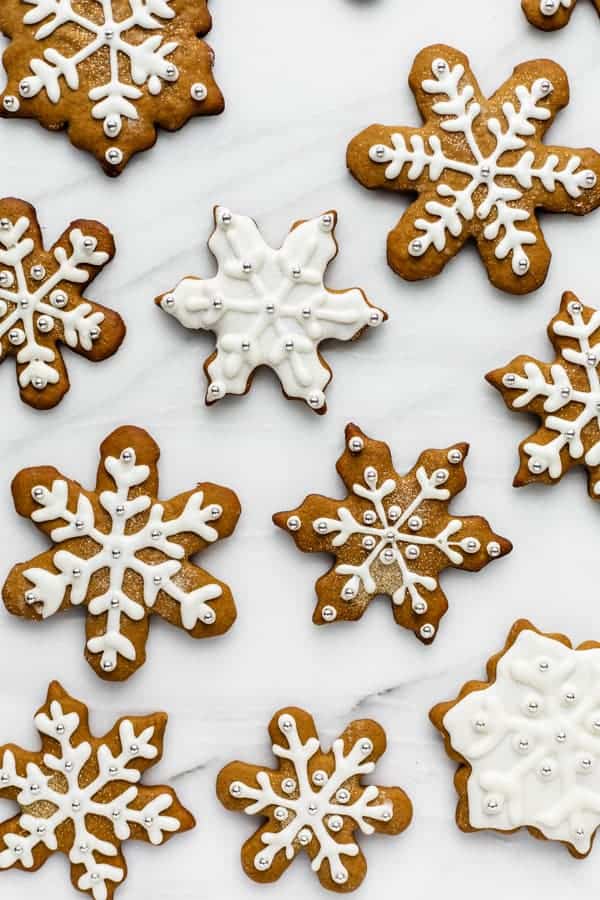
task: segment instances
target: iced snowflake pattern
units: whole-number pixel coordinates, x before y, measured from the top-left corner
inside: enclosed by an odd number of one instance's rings
[[[173,128],[179,127],[193,114],[220,112],[223,107],[222,98],[212,78],[212,57],[210,49],[197,38],[210,30],[211,20],[204,0],[189,9],[174,0],[90,0],[77,4],[70,0],[24,0],[30,8],[23,14],[23,0],[8,0],[0,19],[2,29],[31,54],[31,38],[40,43],[40,54],[27,59],[28,69],[19,68],[20,79],[13,83],[14,63],[10,59],[8,87],[2,99],[4,114],[38,114],[49,128],[76,119],[79,126],[75,142],[94,151],[110,174],[119,174],[133,151],[151,145],[155,138],[153,115],[160,124]],[[180,110],[163,115],[160,110],[160,97],[165,92],[165,105],[174,106],[174,98],[180,101]],[[98,137],[90,123],[101,123],[103,133]],[[84,103],[82,85],[90,86]],[[174,88],[181,79],[183,89]],[[181,73],[176,60],[185,68]],[[201,75],[203,81],[190,80]]]
[[[541,427],[521,444],[521,465],[514,482],[517,487],[537,480],[553,485],[574,465],[584,464],[589,473],[589,492],[592,499],[599,499],[600,493],[600,311],[583,306],[574,294],[567,292],[563,296],[559,312],[549,325],[548,334],[559,357],[550,365],[526,356],[518,356],[507,367],[488,373],[487,380],[502,393],[508,408],[514,411],[534,413],[543,421]]]
[[[0,871],[15,867],[28,871],[38,870],[54,852],[64,849],[70,859],[73,885],[97,900],[110,900],[127,873],[120,845],[130,838],[160,845],[178,832],[194,827],[193,817],[181,806],[172,788],[140,785],[142,773],[157,762],[161,754],[166,720],[165,714],[121,719],[103,739],[93,738],[89,732],[87,708],[69,696],[57,682],[50,685],[46,703],[35,717],[35,725],[42,738],[42,751],[30,752],[11,745],[0,749],[0,797],[15,800],[22,810],[19,815],[0,824]]]
[[[448,752],[461,765],[456,783],[460,798],[457,820],[464,830],[492,828],[507,832],[525,826],[535,835],[565,843],[576,858],[589,854],[594,834],[600,823],[600,644],[590,642],[573,651],[567,637],[540,634],[528,621],[518,621],[512,629],[505,649],[488,663],[488,683],[475,682],[465,685],[456,700],[436,706],[430,714],[434,723],[446,737]]]
[[[496,286],[518,293],[530,291],[544,281],[551,258],[534,211],[539,208],[583,214],[599,206],[600,157],[593,151],[544,146],[541,139],[559,110],[568,103],[568,81],[561,67],[545,60],[519,65],[510,80],[489,100],[485,99],[469,66],[467,57],[450,47],[439,45],[424,50],[415,60],[410,82],[426,124],[420,128],[401,128],[373,125],[353,140],[348,150],[348,165],[355,176],[367,187],[416,192],[420,195],[388,238],[388,256],[393,269],[412,280],[437,274],[470,236],[475,237],[490,277]]]
[[[235,608],[229,588],[189,562],[187,557],[233,532],[240,512],[237,496],[227,489],[209,483],[163,503],[156,501],[158,447],[146,432],[129,426],[115,432],[104,441],[96,493],[87,492],[74,482],[67,481],[54,469],[29,469],[18,475],[13,488],[17,509],[48,533],[56,547],[34,560],[16,567],[7,580],[3,595],[10,612],[26,617],[46,618],[72,606],[87,605],[88,615],[87,660],[101,676],[120,680],[128,677],[143,663],[149,616],[154,612],[199,639],[224,633],[235,620]]]
[[[318,345],[325,339],[348,341],[357,338],[365,328],[379,326],[387,317],[386,313],[370,304],[362,290],[331,291],[324,284],[325,270],[338,251],[334,233],[337,217],[333,211],[295,225],[279,250],[273,249],[266,243],[253,220],[218,206],[215,210],[215,229],[208,244],[218,263],[218,274],[212,279],[185,278],[174,290],[157,298],[157,303],[187,328],[215,332],[217,348],[204,365],[209,383],[205,402],[210,404],[230,394],[244,394],[249,390],[256,367],[267,366],[275,371],[287,396],[302,399],[319,414],[326,411],[324,390],[331,379],[331,370],[318,352]]]
[[[368,438],[355,424],[346,428],[346,450],[336,466],[350,494],[342,501],[311,495],[297,509],[275,514],[274,522],[293,536],[298,548],[306,552],[326,552],[335,556],[336,561],[330,571],[317,582],[318,605],[313,619],[317,624],[360,618],[373,598],[381,593],[391,596],[396,623],[412,630],[422,642],[431,643],[436,635],[439,621],[447,610],[447,602],[439,583],[440,572],[450,566],[476,572],[490,561],[511,552],[510,542],[492,532],[487,521],[479,517],[455,517],[448,510],[449,501],[466,486],[464,462],[469,446],[462,444],[443,450],[425,450],[412,471],[402,477],[396,472],[388,445]]]
[[[21,398],[32,406],[46,408],[56,405],[68,389],[69,382],[57,344],[61,343],[92,360],[104,359],[119,348],[125,332],[123,322],[118,314],[84,298],[81,291],[114,256],[114,243],[110,232],[98,222],[80,220],[73,223],[49,251],[44,250],[35,210],[23,201],[8,198],[0,201],[0,362],[10,354],[16,357]]]
[[[575,9],[578,0],[522,0],[522,7],[529,21],[534,25],[548,31],[562,28],[568,24]],[[593,0],[596,9],[600,14],[600,0]]]
[[[268,820],[245,845],[242,851],[242,859],[246,873],[256,881],[276,881],[300,851],[306,850],[322,885],[333,890],[352,890],[359,886],[366,873],[366,863],[354,836],[357,830],[368,836],[376,832],[396,835],[408,827],[413,812],[410,800],[401,788],[384,788],[362,784],[362,777],[374,772],[376,761],[385,752],[386,740],[384,730],[374,721],[354,721],[327,752],[322,749],[312,717],[302,710],[289,708],[276,713],[270,724],[273,752],[279,761],[278,769],[272,770],[237,762],[224,768],[218,778],[218,793],[226,808],[252,815],[262,815]]]

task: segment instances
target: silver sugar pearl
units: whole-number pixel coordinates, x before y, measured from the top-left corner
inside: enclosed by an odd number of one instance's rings
[[[302,524],[300,518],[297,516],[292,516],[288,518],[286,523],[287,527],[291,531],[296,531],[300,530]]]
[[[337,617],[337,613],[334,607],[327,604],[322,610],[322,617],[326,622],[330,622],[334,621]]]
[[[421,637],[427,640],[431,639],[435,633],[435,627],[428,623],[422,626],[419,631]]]
[[[364,448],[364,441],[361,437],[357,436],[353,436],[348,443],[348,448],[352,454],[359,454]]]
[[[191,85],[190,91],[192,98],[197,101],[202,101],[206,99],[208,92],[207,88],[202,82],[197,82]]]

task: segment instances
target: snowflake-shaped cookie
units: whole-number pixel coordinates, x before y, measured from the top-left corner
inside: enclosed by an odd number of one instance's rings
[[[357,829],[367,836],[375,832],[391,835],[398,834],[409,826],[412,815],[412,805],[404,791],[397,787],[385,788],[362,784],[363,776],[371,774],[386,748],[386,734],[376,722],[368,720],[353,721],[327,752],[322,749],[312,717],[302,709],[288,708],[276,713],[269,726],[274,755],[280,760],[276,770],[235,761],[222,770],[218,777],[217,792],[224,805],[231,810],[264,816],[267,820],[242,847],[242,864],[248,876],[257,882],[274,882],[282,875],[299,852],[306,850],[323,887],[342,892],[352,891],[361,884],[366,874],[367,862],[354,838]]]
[[[530,23],[546,31],[561,29],[568,24],[576,6],[577,0],[522,0],[522,7]],[[600,0],[593,0],[596,9],[600,14]]]
[[[275,250],[266,243],[252,218],[234,214],[222,207],[215,207],[215,228],[208,245],[218,263],[218,274],[210,280],[187,277],[172,291],[157,298],[156,302],[188,329],[213,331],[217,339],[216,351],[206,360],[204,367],[209,382],[206,397],[208,405],[230,394],[244,394],[249,391],[255,370],[262,365],[275,370],[286,397],[303,399],[317,413],[326,412],[325,389],[332,377],[331,370],[318,351],[319,344],[325,339],[354,340],[369,326],[377,326],[387,319],[386,313],[370,304],[363,291],[358,288],[342,291],[331,290],[324,285],[325,271],[338,250],[334,234],[338,214],[332,211],[310,220],[296,223],[280,249]]]
[[[373,125],[355,137],[349,145],[347,159],[350,171],[364,186],[419,194],[388,238],[388,262],[396,272],[410,281],[437,275],[471,237],[475,242],[494,286],[518,294],[529,292],[544,283],[551,257],[535,213],[537,208],[585,215],[600,205],[600,156],[593,150],[546,146],[542,140],[558,111],[569,103],[569,84],[563,68],[546,59],[519,64],[511,77],[488,101],[482,93],[465,55],[449,46],[435,45],[422,51],[415,60],[409,81],[425,123],[419,128]]]
[[[0,798],[16,801],[22,812],[0,824],[0,870],[15,868],[26,871],[37,871],[57,850],[67,855],[71,865],[71,877],[74,887],[97,900],[111,900],[127,872],[121,848],[123,842],[132,838],[159,846],[173,836],[195,827],[194,818],[179,802],[175,792],[169,787],[140,785],[143,773],[161,759],[167,717],[163,713],[121,719],[104,738],[93,738],[89,728],[87,707],[68,695],[58,683],[50,684],[46,702],[34,719],[42,741],[41,751],[28,751],[11,744],[0,748]]]
[[[223,98],[212,76],[213,52],[201,38],[211,29],[211,18],[204,0],[63,0],[4,0],[0,6],[0,29],[12,40],[3,57],[9,80],[1,99],[0,114],[11,117],[32,117],[51,130],[66,128],[73,144],[94,154],[109,175],[119,175],[133,154],[151,147],[156,141],[156,125],[171,131],[180,128],[194,115],[214,115],[224,110]]]
[[[354,424],[346,428],[346,449],[337,464],[337,470],[350,494],[342,500],[334,500],[318,495],[309,495],[297,509],[274,514],[274,523],[292,535],[299,549],[305,552],[324,552],[335,556],[334,566],[315,583],[318,601],[313,620],[316,624],[360,619],[372,599],[378,595],[389,595],[392,600],[394,618],[398,624],[413,631],[423,643],[431,643],[436,636],[438,625],[449,605],[439,583],[440,572],[450,567],[477,572],[489,562],[510,552],[512,543],[492,532],[488,522],[480,517],[459,517],[452,515],[448,508],[450,500],[466,486],[464,460],[468,452],[468,444],[460,444],[444,450],[428,450],[422,453],[415,467],[407,475],[399,475],[394,467],[389,447],[384,443],[370,439]]]
[[[30,561],[14,567],[5,584],[2,597],[10,613],[38,621],[75,606],[87,606],[86,659],[100,676],[112,680],[125,680],[144,663],[150,616],[155,613],[195,638],[213,637],[228,631],[237,616],[230,588],[188,560],[192,555],[233,532],[240,514],[239,500],[231,490],[206,482],[165,502],[157,501],[159,448],[147,432],[130,426],[118,429],[103,441],[95,492],[88,491],[50,467],[21,470],[13,482],[14,507],[52,539],[55,546]]]
[[[443,733],[449,756],[460,764],[455,780],[459,799],[456,816],[458,826],[465,831],[493,829],[507,833],[525,826],[533,836],[563,842],[573,856],[580,858],[589,854],[600,819],[600,643],[586,642],[575,650],[564,635],[543,635],[529,621],[521,620],[514,624],[504,649],[489,660],[487,667],[488,682],[475,681],[465,684],[455,700],[437,705],[430,713],[433,724]]]
[[[22,400],[35,408],[48,409],[58,404],[69,388],[69,379],[58,345],[64,344],[92,361],[104,360],[118,350],[125,334],[125,325],[117,313],[83,297],[83,290],[115,255],[113,237],[105,226],[96,221],[80,220],[73,222],[49,251],[45,250],[35,210],[29,203],[13,198],[0,199],[0,363],[10,354],[16,357],[19,388]]]
[[[582,305],[574,294],[567,292],[563,296],[559,311],[548,327],[548,335],[558,355],[551,365],[528,356],[518,356],[505,367],[491,372],[485,378],[500,391],[508,408],[514,411],[534,413],[543,421],[541,427],[522,442],[519,449],[521,464],[513,483],[518,487],[534,482],[556,484],[573,465],[584,464],[588,472],[588,488],[591,499],[600,499],[600,311]]]

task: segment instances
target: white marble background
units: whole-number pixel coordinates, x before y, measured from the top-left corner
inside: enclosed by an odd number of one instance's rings
[[[94,728],[105,729],[121,714],[165,709],[171,714],[164,761],[148,777],[173,783],[199,820],[198,829],[160,849],[130,844],[126,852],[131,872],[119,895],[127,900],[314,898],[324,895],[303,857],[274,888],[255,885],[240,871],[239,848],[256,823],[220,808],[213,787],[218,768],[234,758],[270,763],[266,726],[274,710],[291,702],[311,709],[328,741],[354,716],[374,716],[387,728],[390,749],[377,771],[382,783],[400,783],[415,801],[414,825],[401,837],[363,839],[370,871],[359,896],[366,900],[396,895],[424,898],[589,897],[598,893],[598,850],[586,862],[573,861],[562,847],[520,836],[464,835],[454,825],[453,768],[426,716],[432,703],[448,698],[469,677],[477,677],[515,619],[527,615],[542,629],[567,631],[576,642],[600,636],[597,578],[600,511],[588,498],[580,471],[551,489],[511,489],[519,442],[529,427],[528,419],[509,414],[482,374],[522,351],[549,359],[545,328],[564,288],[597,305],[600,213],[581,220],[547,216],[542,223],[555,256],[547,285],[528,299],[504,296],[490,288],[476,253],[468,247],[438,280],[416,286],[401,281],[385,265],[385,236],[407,204],[400,196],[376,196],[360,188],[344,170],[346,141],[371,121],[417,123],[417,112],[405,81],[415,52],[430,42],[444,41],[465,49],[489,94],[525,59],[548,55],[568,67],[573,99],[552,130],[551,141],[600,147],[598,100],[600,28],[591,3],[581,1],[569,29],[553,36],[532,30],[522,16],[519,0],[370,0],[213,0],[216,74],[229,103],[225,116],[191,123],[178,135],[162,135],[156,148],[140,157],[115,182],[105,177],[92,159],[33,123],[0,121],[0,191],[35,203],[50,243],[73,217],[98,217],[114,230],[118,257],[94,283],[93,295],[122,312],[130,329],[120,354],[96,367],[67,353],[73,388],[58,410],[43,415],[19,402],[10,361],[0,369],[0,576],[44,547],[44,539],[12,510],[9,481],[22,466],[60,463],[67,474],[92,484],[100,439],[121,423],[146,426],[162,444],[162,495],[177,493],[205,478],[233,486],[245,511],[234,538],[205,553],[203,564],[233,585],[240,619],[228,637],[200,644],[156,620],[149,640],[149,663],[128,684],[102,684],[82,659],[83,619],[75,612],[37,627],[0,612],[0,741],[37,745],[31,718],[53,677],[90,704]],[[392,444],[399,469],[408,469],[422,448],[470,440],[469,484],[454,509],[484,515],[516,544],[514,553],[477,576],[450,571],[444,579],[451,606],[435,644],[428,649],[393,624],[388,602],[375,602],[359,625],[312,626],[313,584],[328,560],[302,555],[270,522],[271,512],[293,505],[311,490],[340,496],[335,466],[349,419]],[[340,253],[329,274],[332,287],[360,285],[391,314],[387,325],[353,346],[333,345],[325,351],[335,373],[325,418],[284,399],[268,373],[258,378],[249,397],[205,409],[202,361],[212,348],[212,338],[188,333],[153,307],[152,298],[187,273],[211,275],[214,264],[205,246],[215,201],[256,217],[270,240],[279,243],[293,220],[338,208]],[[65,858],[53,858],[37,876],[2,873],[0,898],[61,900],[71,895]]]

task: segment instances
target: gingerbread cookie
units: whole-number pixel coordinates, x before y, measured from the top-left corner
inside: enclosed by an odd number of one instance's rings
[[[210,404],[230,394],[246,394],[250,389],[255,371],[259,366],[268,366],[276,373],[286,397],[303,399],[317,414],[326,412],[325,390],[333,374],[318,350],[320,342],[327,339],[346,341],[357,339],[367,327],[377,326],[387,319],[387,314],[371,304],[360,288],[335,292],[324,285],[325,270],[338,251],[334,233],[338,215],[332,210],[314,219],[295,223],[281,248],[276,251],[266,243],[252,218],[234,214],[222,207],[215,207],[215,228],[208,245],[218,263],[218,274],[209,280],[187,277],[172,291],[158,297],[155,302],[187,328],[215,332],[218,347],[203,365],[209,381],[205,403]]]
[[[195,638],[215,637],[229,630],[237,615],[229,587],[189,561],[191,556],[234,532],[240,513],[239,499],[231,490],[209,483],[198,484],[196,488],[164,502],[157,501],[159,448],[147,432],[129,425],[116,430],[101,444],[96,490],[88,491],[50,466],[22,470],[14,479],[12,488],[16,512],[33,521],[55,545],[30,561],[14,566],[3,588],[3,599],[10,613],[38,621],[75,606],[87,606],[85,657],[100,677],[116,681],[127,679],[144,663],[150,616],[155,613]]]
[[[550,31],[562,28],[568,24],[574,11],[577,0],[522,0],[522,7],[530,23],[544,30]],[[596,9],[600,14],[600,0],[593,0]]]
[[[35,210],[30,204],[15,198],[0,199],[0,362],[11,354],[16,357],[18,381],[22,401],[38,409],[47,409],[57,405],[69,389],[69,379],[58,344],[64,344],[91,361],[104,360],[116,352],[125,337],[125,325],[117,313],[83,297],[83,291],[115,254],[114,238],[103,224],[90,220],[75,220],[49,250],[45,249]]]
[[[300,709],[287,707],[274,715],[269,727],[273,753],[280,760],[276,769],[235,762],[225,767],[218,776],[217,795],[226,808],[252,815],[261,815],[267,820],[243,846],[241,855],[244,871],[254,881],[268,883],[278,880],[302,849],[306,851],[322,886],[333,891],[348,892],[358,888],[366,875],[367,862],[355,840],[356,830],[368,835],[376,832],[395,836],[407,828],[412,818],[412,804],[404,791],[397,787],[385,788],[362,784],[363,776],[371,774],[386,748],[386,734],[379,724],[370,720],[353,721],[327,752],[323,750],[312,716]]]
[[[51,131],[66,128],[72,144],[94,154],[108,175],[119,175],[134,154],[155,144],[158,126],[174,132],[193,116],[219,114],[224,108],[222,96],[212,76],[213,52],[201,38],[212,28],[206,0],[64,0],[4,0],[0,6],[0,29],[11,41],[2,58],[8,74],[8,84],[1,97],[0,112],[6,117],[34,118]]]
[[[0,798],[14,801],[20,806],[20,814],[0,824],[0,870],[14,868],[25,871],[38,871],[55,851],[63,853],[69,858],[73,886],[96,900],[110,900],[128,873],[121,844],[130,838],[158,845],[195,826],[194,818],[180,803],[173,789],[163,786],[148,786],[140,783],[144,772],[160,761],[167,718],[164,713],[120,719],[104,738],[95,738],[90,731],[87,707],[67,694],[57,681],[49,686],[47,700],[34,719],[43,746],[37,751],[28,751],[14,745],[0,746]]]
[[[422,642],[428,644],[434,640],[440,620],[449,606],[439,583],[440,572],[450,567],[477,572],[491,561],[511,552],[512,544],[492,531],[487,520],[480,517],[458,517],[449,511],[449,503],[466,485],[464,462],[469,449],[467,444],[459,444],[444,450],[426,450],[408,475],[400,475],[395,471],[389,447],[384,443],[370,439],[355,424],[346,427],[346,449],[337,464],[337,470],[350,494],[342,500],[334,500],[318,495],[309,495],[298,508],[273,515],[274,523],[291,534],[301,551],[327,553],[335,557],[335,564],[316,583],[318,602],[313,618],[316,625],[338,620],[353,621],[360,619],[374,597],[382,594],[391,596],[394,617],[397,624],[413,631]]]
[[[485,378],[500,391],[508,408],[514,411],[533,413],[541,419],[542,425],[519,445],[520,467],[514,479],[516,488],[536,481],[551,485],[558,482],[566,471],[575,465],[584,464],[588,473],[588,493],[593,500],[600,498],[600,431],[598,420],[600,409],[600,311],[583,305],[573,293],[565,292],[559,310],[548,326],[548,335],[558,356],[550,365],[528,356],[518,356],[505,367],[491,372]]]
[[[388,261],[393,270],[410,281],[436,276],[471,237],[475,241],[491,282],[500,289],[520,295],[538,288],[546,278],[551,256],[535,213],[539,209],[583,215],[600,206],[600,155],[591,149],[577,150],[543,144],[543,137],[557,114],[569,101],[568,79],[562,68],[549,60],[536,60],[519,65],[508,80],[489,100],[484,97],[464,53],[447,46],[435,45],[424,49],[417,57],[408,80],[425,123],[420,127],[372,125],[352,140],[348,148],[347,163],[352,174],[366,187],[419,194],[388,237]]]
[[[504,649],[487,662],[487,681],[467,682],[455,700],[434,706],[429,717],[443,735],[448,756],[460,765],[454,778],[459,799],[456,815],[457,826],[466,832],[491,829],[510,833],[524,826],[535,837],[562,842],[574,857],[581,858],[589,853],[600,821],[600,692],[599,687],[600,643],[588,641],[575,649],[564,635],[540,633],[529,621],[521,620],[514,624]]]

